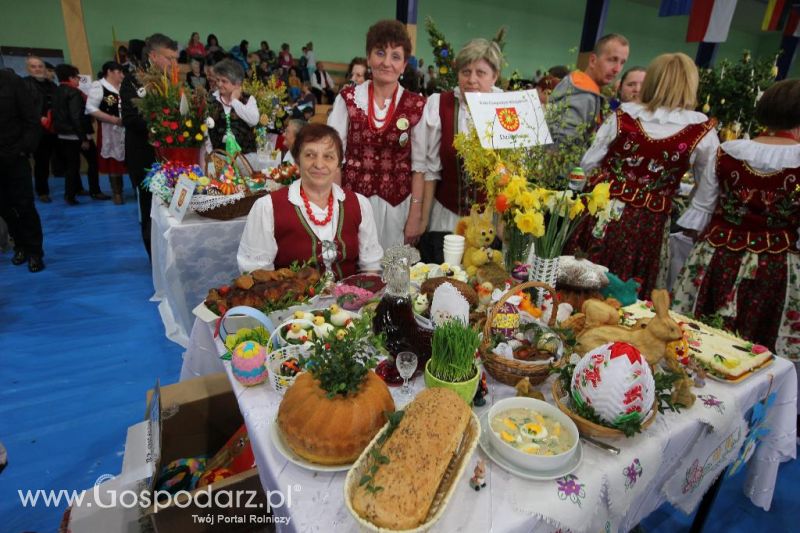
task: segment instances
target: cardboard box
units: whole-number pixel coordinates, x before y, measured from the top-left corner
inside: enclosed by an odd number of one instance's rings
[[[200,456],[212,457],[244,423],[236,398],[225,373],[218,373],[156,389],[160,414],[160,430],[154,439],[160,447],[152,452],[157,456],[156,471],[176,459]],[[269,522],[269,507],[258,476],[257,467],[212,484],[181,495],[168,502],[150,507],[147,513],[156,533],[191,532],[273,531],[273,527]],[[148,394],[149,412],[155,409],[152,389]],[[155,486],[157,474],[151,483]]]

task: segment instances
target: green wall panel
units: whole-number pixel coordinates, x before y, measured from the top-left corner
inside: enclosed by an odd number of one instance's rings
[[[199,31],[204,41],[209,31],[217,34],[223,46],[229,48],[244,38],[250,41],[252,49],[263,38],[276,50],[282,42],[289,42],[295,55],[306,41],[314,40],[317,59],[346,62],[355,55],[362,55],[366,30],[377,19],[394,17],[395,0],[307,0],[300,2],[269,0],[136,0],[82,0],[86,26],[95,70],[112,55],[112,25],[122,40],[162,31],[185,44],[191,31]],[[432,55],[424,27],[425,16],[431,15],[455,48],[474,37],[492,37],[502,24],[508,27],[505,76],[517,69],[526,76],[556,64],[575,64],[585,4],[584,0],[419,0],[417,54],[430,63]],[[622,33],[631,40],[630,64],[646,65],[654,56],[667,51],[683,51],[693,58],[697,45],[684,42],[687,17],[657,18],[658,0],[611,0],[605,31]],[[0,45],[35,46],[62,49],[68,57],[59,0],[0,0],[0,9],[4,13],[0,33]],[[743,49],[749,49],[755,57],[772,55],[780,40],[779,34],[759,32],[764,4],[755,0],[739,0],[728,42],[721,44],[718,57],[738,58]],[[800,77],[800,60],[796,60],[791,75]]]

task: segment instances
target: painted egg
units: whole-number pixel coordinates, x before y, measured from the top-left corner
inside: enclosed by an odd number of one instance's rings
[[[252,341],[241,342],[233,351],[231,359],[232,373],[237,380],[244,385],[249,386],[261,384],[268,378],[268,371],[266,367],[266,349],[261,345]]]
[[[629,420],[642,419],[651,410],[655,397],[655,384],[651,369],[638,349],[629,344],[621,342],[613,342],[598,347],[586,353],[576,365],[571,386],[572,398],[578,405],[587,404],[592,407],[599,417],[611,425],[618,425]]]
[[[494,318],[491,329],[493,333],[499,334],[507,338],[512,338],[518,331],[520,323],[519,311],[517,307],[505,301],[501,306]]]

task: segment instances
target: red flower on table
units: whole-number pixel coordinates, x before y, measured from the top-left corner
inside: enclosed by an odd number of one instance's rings
[[[168,114],[170,113],[170,109],[168,108],[163,108],[162,111],[164,114]]]
[[[177,130],[179,126],[178,123],[173,121],[169,124],[169,128],[174,131],[175,130]]]
[[[175,141],[174,140],[173,136],[169,135],[165,137],[165,141],[169,144],[171,144]]]

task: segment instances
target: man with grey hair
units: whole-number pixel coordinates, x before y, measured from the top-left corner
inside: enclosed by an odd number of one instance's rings
[[[291,153],[293,147],[298,133],[305,126],[306,122],[300,119],[292,119],[288,121],[284,136],[283,144],[286,151],[281,162],[286,163],[296,163]]]
[[[37,56],[29,56],[26,60],[26,69],[29,75],[24,79],[30,93],[34,99],[34,104],[39,115],[42,128],[42,134],[33,155],[34,161],[34,172],[35,192],[41,202],[46,203],[51,203],[48,179],[50,174],[50,166],[56,143],[56,136],[52,127],[52,101],[56,86],[49,77],[45,62]]]
[[[589,57],[589,62],[585,71],[575,70],[568,75],[555,87],[548,100],[548,106],[566,106],[563,112],[551,127],[554,144],[575,143],[589,145],[592,136],[604,119],[602,112],[605,98],[601,93],[602,88],[612,83],[626,63],[629,53],[629,44],[627,39],[619,34],[608,34],[599,39]]]
[[[149,142],[147,123],[133,103],[141,86],[134,71],[125,76],[120,88],[122,122],[125,129],[125,154],[126,164],[130,177],[138,196],[142,237],[146,251],[150,257],[150,218],[152,194],[148,191],[140,187],[148,170],[155,163],[155,153]],[[178,57],[178,43],[164,34],[156,33],[146,39],[144,51],[145,69],[152,65],[165,70],[176,64]]]

